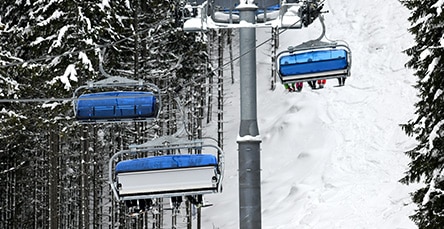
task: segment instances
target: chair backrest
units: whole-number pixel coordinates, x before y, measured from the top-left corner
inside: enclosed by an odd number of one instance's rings
[[[234,10],[237,5],[238,5],[239,1],[240,0],[210,0],[211,4],[212,5],[214,10]]]
[[[258,8],[263,9],[267,9],[269,7],[274,6],[280,4],[280,1],[278,0],[256,0]]]
[[[211,1],[211,0],[210,1],[217,11],[218,10],[234,10],[237,5],[239,4],[239,0],[215,0]],[[266,8],[280,4],[280,1],[278,0],[256,0],[255,2],[257,5],[259,9],[266,9]]]

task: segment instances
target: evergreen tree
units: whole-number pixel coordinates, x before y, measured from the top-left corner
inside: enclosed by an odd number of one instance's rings
[[[194,34],[187,34],[177,28],[174,13],[175,2],[160,0],[142,1],[138,0],[96,1],[65,0],[59,1],[42,0],[34,3],[24,0],[0,1],[0,94],[1,99],[70,98],[75,89],[89,81],[95,81],[105,78],[98,70],[101,50],[106,50],[104,61],[105,70],[111,74],[158,84],[166,98],[164,104],[172,104],[175,96],[184,96],[186,90],[174,90],[180,85],[203,87],[207,65],[207,56],[205,42],[196,42]],[[0,202],[0,228],[79,228],[100,227],[107,224],[111,227],[124,226],[129,222],[122,221],[118,215],[125,212],[121,205],[112,203],[107,180],[108,156],[132,143],[141,143],[153,136],[146,134],[147,127],[142,124],[81,126],[72,121],[73,114],[70,101],[60,101],[27,103],[19,102],[0,103],[0,199],[5,200]],[[175,131],[168,129],[178,124],[171,118],[171,124],[163,125],[166,134]]]
[[[418,207],[415,214],[411,216],[412,220],[422,229],[444,228],[444,109],[444,97],[443,93],[444,87],[444,41],[443,37],[444,33],[444,17],[442,1],[430,0],[401,0],[402,4],[412,11],[409,20],[412,26],[409,30],[415,37],[416,44],[405,52],[412,58],[408,61],[407,66],[416,70],[415,74],[418,78],[415,87],[419,92],[420,101],[415,104],[416,108],[415,117],[406,124],[402,125],[405,132],[410,136],[414,136],[418,143],[417,147],[405,153],[412,159],[409,165],[409,169],[401,182],[408,184],[412,182],[423,182],[425,186],[414,192],[412,197],[414,202]]]

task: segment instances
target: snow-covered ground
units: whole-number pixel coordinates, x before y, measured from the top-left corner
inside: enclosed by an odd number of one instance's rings
[[[261,136],[262,198],[262,228],[332,229],[337,228],[351,229],[364,228],[374,229],[417,228],[409,218],[415,208],[410,199],[409,193],[415,190],[418,186],[407,186],[398,182],[407,168],[408,159],[403,153],[414,146],[415,141],[406,136],[399,125],[408,121],[413,115],[416,91],[410,86],[414,83],[413,71],[403,67],[408,58],[402,51],[413,45],[413,37],[407,32],[409,11],[396,0],[377,0],[367,1],[345,0],[327,0],[325,6],[329,13],[325,14],[328,38],[348,41],[353,56],[352,75],[347,81],[345,87],[335,87],[337,80],[328,80],[325,89],[312,91],[305,83],[302,93],[287,93],[279,82],[275,91],[269,91],[270,63],[270,45],[264,45],[257,50],[258,110],[258,119]],[[239,228],[237,152],[236,139],[239,127],[239,88],[238,81],[233,85],[226,85],[228,99],[225,105],[225,137],[226,167],[223,194],[207,195],[205,199],[215,205],[203,209],[202,228]],[[286,31],[281,35],[279,51],[319,36],[321,28],[318,20],[308,28]],[[257,29],[258,44],[270,37],[270,29]],[[237,78],[240,72],[236,69]]]

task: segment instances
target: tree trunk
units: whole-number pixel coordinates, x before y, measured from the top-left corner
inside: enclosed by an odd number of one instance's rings
[[[59,184],[59,162],[58,164],[59,156],[59,142],[58,129],[54,128],[50,128],[50,151],[49,153],[50,157],[49,180],[50,181],[49,186],[49,224],[51,229],[59,228],[59,192],[58,188]]]

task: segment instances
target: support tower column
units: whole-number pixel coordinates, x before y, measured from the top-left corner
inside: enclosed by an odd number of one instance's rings
[[[254,27],[240,28],[240,107],[241,119],[238,139],[237,140],[239,152],[238,158],[239,160],[239,203],[240,225],[240,229],[261,229],[261,191],[260,184],[261,180],[260,169],[260,146],[261,140],[259,134],[257,119],[257,101],[256,78],[256,30]],[[240,12],[240,17],[241,23],[247,23],[256,24],[255,14],[257,9],[252,0],[242,0],[237,8]]]

